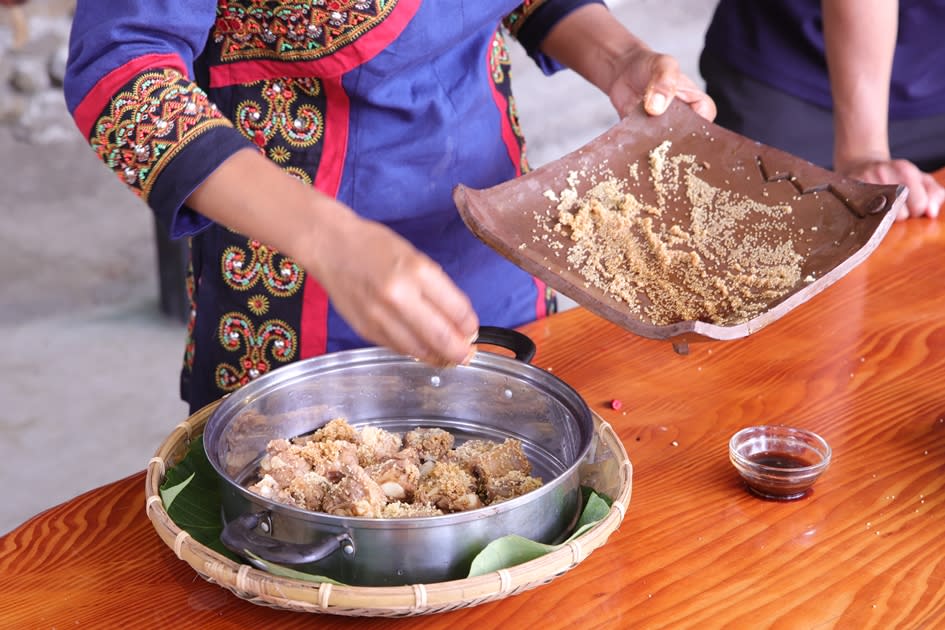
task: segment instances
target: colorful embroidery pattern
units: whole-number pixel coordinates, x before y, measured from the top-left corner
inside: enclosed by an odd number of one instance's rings
[[[208,99],[205,93],[175,70],[166,69],[145,72],[136,77],[127,88],[114,97],[107,112],[100,117],[92,127],[90,143],[102,161],[118,175],[121,180],[146,201],[160,172],[182,148],[212,127],[232,125]]]
[[[185,280],[186,292],[190,309],[186,327],[186,335],[184,359],[183,362],[185,371],[192,373],[194,364],[195,352],[195,338],[194,333],[196,321],[197,306],[195,300],[195,292],[196,284],[192,257],[188,262]]]
[[[299,167],[286,167],[282,170],[295,177],[304,184],[311,186],[313,182],[312,177],[303,169]]]
[[[269,315],[275,304],[284,307],[287,300],[299,296],[304,283],[305,273],[296,263],[257,241],[249,240],[246,247],[230,245],[224,249],[221,257],[222,279],[227,288],[238,291],[257,290],[246,299],[246,310],[253,315],[230,310],[221,316],[218,325],[220,343],[224,352],[241,352],[241,356],[233,363],[222,361],[215,367],[215,385],[223,393],[230,392],[272,369],[271,361],[288,362],[295,357],[299,343],[297,329],[283,319]]]
[[[526,148],[526,144],[523,132],[520,126],[515,98],[510,93],[509,98],[509,109],[508,114],[514,134],[519,141],[520,151],[520,165],[519,163],[520,174],[528,173],[531,169],[530,165],[527,159]]]
[[[261,316],[267,313],[269,309],[270,302],[268,297],[260,293],[249,298],[247,305],[250,311],[257,316]]]
[[[205,348],[200,351],[213,358],[213,384],[221,394],[232,391],[272,369],[275,362],[291,361],[299,352],[299,322],[295,319],[306,278],[304,270],[295,262],[263,244],[227,231],[213,246],[219,253],[220,275],[204,278],[210,291],[241,292],[246,296],[242,306],[229,300],[227,306],[210,303],[201,306],[203,315],[217,322],[219,345],[215,348]],[[225,101],[234,103],[235,128],[258,147],[260,151],[290,175],[311,186],[317,171],[325,130],[326,99],[322,82],[314,78],[278,77],[225,88],[230,93],[217,95]]]
[[[225,349],[235,352],[242,350],[243,354],[236,367],[220,362],[215,371],[217,385],[222,392],[230,392],[272,370],[272,361],[283,363],[291,361],[295,356],[299,338],[284,321],[276,319],[268,320],[259,325],[258,329],[242,314],[230,311],[221,318],[219,329],[219,339]]]
[[[491,53],[489,58],[490,68],[493,80],[497,84],[503,83],[506,79],[506,73],[510,67],[511,63],[510,53],[505,40],[501,33],[497,31],[494,36],[491,45]]]
[[[243,247],[229,246],[224,250],[221,261],[223,278],[226,284],[231,288],[238,291],[245,291],[261,283],[270,294],[277,297],[289,297],[301,289],[304,279],[304,272],[299,265],[257,241],[251,239],[248,243],[249,253]]]
[[[236,125],[240,132],[261,148],[278,139],[289,146],[277,145],[269,150],[269,157],[277,163],[284,163],[291,159],[291,148],[307,148],[314,145],[323,137],[324,123],[321,83],[313,78],[295,79],[281,79],[258,82],[250,86],[260,86],[261,97],[265,105],[256,100],[245,100],[236,107]]]
[[[220,47],[220,58],[224,63],[242,60],[273,59],[289,61],[314,60],[327,56],[352,43],[387,18],[397,4],[397,0],[317,0],[286,2],[268,0],[219,0],[212,41]]]
[[[503,24],[513,36],[516,36],[524,23],[532,13],[545,3],[546,0],[526,0],[503,20]]]
[[[217,351],[211,351],[218,361],[214,370],[214,384],[221,394],[232,391],[271,370],[274,362],[283,363],[293,360],[298,352],[299,336],[296,328],[280,317],[281,311],[276,305],[283,307],[287,304],[285,300],[297,297],[301,292],[305,276],[304,272],[297,264],[257,241],[249,240],[246,246],[230,245],[224,248],[221,258],[222,280],[227,290],[246,291],[256,288],[246,299],[245,310],[249,313],[231,310],[220,315],[217,324],[219,345]],[[229,353],[240,353],[234,361],[219,360]],[[208,316],[213,309],[213,304],[208,304]]]

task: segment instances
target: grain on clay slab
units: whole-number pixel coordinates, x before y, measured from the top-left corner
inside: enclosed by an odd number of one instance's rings
[[[699,320],[721,325],[740,324],[760,314],[800,283],[802,258],[791,239],[784,236],[798,229],[790,204],[763,204],[733,190],[719,189],[698,176],[707,167],[690,154],[671,154],[672,144],[668,139],[650,151],[645,169],[656,201],[647,201],[641,190],[641,166],[632,162],[622,178],[602,166],[596,173],[571,172],[562,191],[547,190],[544,195],[555,203],[556,214],[536,216],[540,228],[536,237],[565,253],[568,268],[581,276],[588,286],[594,286],[656,325]],[[590,185],[584,194],[576,192],[582,181]]]

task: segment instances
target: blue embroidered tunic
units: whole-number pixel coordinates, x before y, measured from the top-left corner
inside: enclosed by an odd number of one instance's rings
[[[250,145],[303,182],[338,198],[363,216],[385,223],[439,263],[471,298],[482,324],[515,326],[545,315],[550,292],[537,281],[480,243],[463,225],[450,196],[456,183],[485,188],[521,174],[528,167],[509,83],[509,59],[502,33],[513,33],[547,74],[558,68],[537,49],[546,32],[571,10],[592,0],[473,1],[371,0],[197,0],[178,2],[88,0],[77,4],[65,88],[68,108],[102,162],[149,205],[173,237],[191,237],[192,269],[187,286],[193,302],[180,391],[193,410],[292,360],[365,345],[336,312],[321,287],[293,261],[261,243],[212,223],[184,205],[189,194],[231,154]]]

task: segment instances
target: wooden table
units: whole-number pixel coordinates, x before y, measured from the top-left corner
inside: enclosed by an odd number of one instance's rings
[[[144,512],[144,473],[96,489],[35,517],[0,540],[0,627],[7,628],[185,628],[450,628],[544,628],[859,628],[945,627],[945,264],[945,221],[921,219],[895,225],[874,254],[842,280],[774,324],[743,340],[692,345],[689,356],[676,355],[667,343],[638,338],[579,308],[524,327],[540,348],[535,361],[575,387],[591,406],[616,428],[634,463],[633,499],[622,527],[584,562],[549,585],[493,603],[449,613],[403,619],[354,618],[286,612],[253,605],[200,578],[159,540]],[[727,440],[739,427],[775,421],[810,428],[824,435],[834,449],[834,462],[808,498],[788,503],[766,502],[747,494],[727,458]],[[608,407],[612,398],[623,401],[619,412]]]

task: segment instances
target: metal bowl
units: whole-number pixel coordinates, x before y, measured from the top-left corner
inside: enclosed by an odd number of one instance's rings
[[[557,377],[525,362],[489,352],[478,351],[469,365],[440,369],[382,349],[370,348],[335,353],[297,362],[264,376],[225,398],[209,419],[203,436],[209,460],[222,479],[224,542],[253,561],[254,557],[355,585],[391,585],[438,582],[465,577],[473,557],[494,539],[511,533],[550,544],[560,539],[573,527],[581,508],[578,467],[586,457],[594,432],[591,412],[579,394]],[[469,439],[519,439],[543,486],[523,496],[483,508],[441,516],[393,519],[343,517],[314,512],[271,501],[246,489],[270,440],[308,434],[337,416],[356,427],[375,426],[400,433],[416,427],[438,427],[454,433],[457,444]]]

